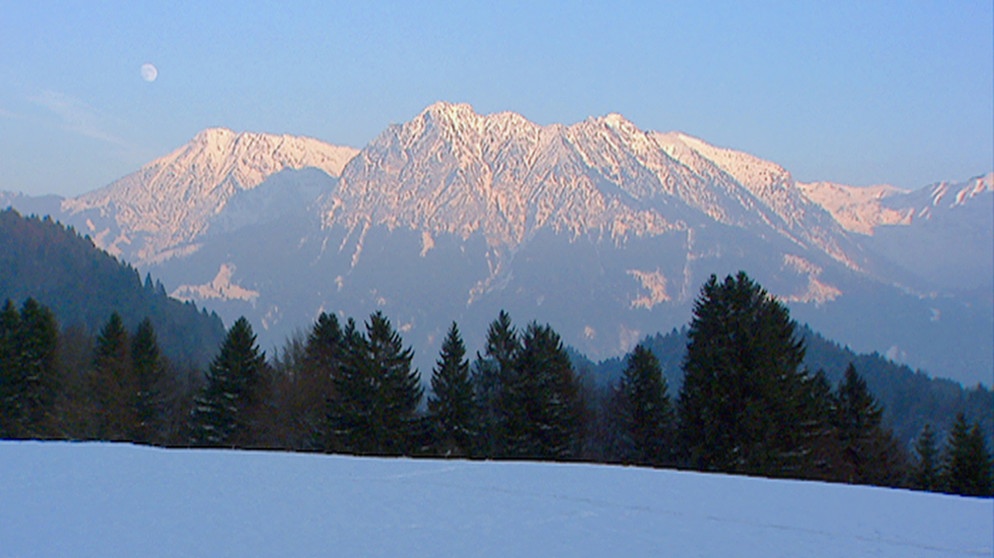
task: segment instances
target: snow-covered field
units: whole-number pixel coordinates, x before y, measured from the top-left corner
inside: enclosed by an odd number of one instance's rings
[[[359,458],[253,452],[151,449],[127,445],[0,442],[0,558],[52,557],[393,556],[587,556],[846,557],[991,556],[994,550],[994,502],[985,500],[883,489],[602,466]]]

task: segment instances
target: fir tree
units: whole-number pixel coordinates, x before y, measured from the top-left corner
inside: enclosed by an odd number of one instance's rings
[[[472,449],[476,432],[473,388],[469,373],[469,364],[465,357],[466,350],[456,323],[453,322],[442,345],[441,352],[431,379],[432,394],[428,400],[429,419],[437,450],[447,454],[465,455]]]
[[[21,378],[21,371],[18,361],[17,338],[20,333],[20,316],[13,302],[8,298],[0,312],[0,438],[17,438],[22,426],[21,397],[20,392],[23,388],[23,382]]]
[[[807,420],[802,426],[806,440],[805,445],[810,448],[800,477],[827,480],[839,480],[842,457],[842,450],[838,434],[833,424],[836,408],[836,401],[830,382],[822,369],[807,378]]]
[[[191,418],[192,442],[198,445],[229,447],[244,446],[254,443],[253,428],[264,399],[265,357],[256,344],[256,337],[248,321],[243,316],[232,325],[217,355],[210,365],[203,390],[196,399]]]
[[[343,362],[334,379],[335,398],[331,405],[330,428],[335,449],[354,453],[398,455],[410,452],[419,426],[415,413],[422,396],[419,371],[411,369],[412,351],[404,348],[402,340],[382,313],[375,312],[366,324],[366,336],[361,335],[350,320],[343,334],[347,348]]]
[[[488,328],[484,354],[478,353],[473,368],[472,381],[477,412],[479,432],[476,454],[485,457],[496,457],[504,453],[501,395],[504,383],[512,381],[514,374],[514,363],[520,350],[520,343],[508,313],[502,310]]]
[[[306,365],[310,373],[316,376],[330,378],[341,363],[345,347],[342,329],[335,315],[322,312],[316,321],[307,339],[306,348]]]
[[[20,333],[17,337],[16,343],[19,352],[20,378],[22,382],[20,390],[22,426],[21,436],[33,438],[43,438],[51,436],[50,420],[56,392],[58,373],[57,365],[58,327],[54,313],[48,308],[42,305],[32,298],[28,298],[22,305],[20,316]]]
[[[166,375],[166,366],[159,349],[156,333],[150,319],[145,318],[137,327],[131,341],[131,352],[132,368],[136,385],[135,411],[137,422],[132,440],[139,443],[151,444],[159,442],[164,434],[164,418],[166,404],[163,392]]]
[[[504,437],[507,445],[505,451],[508,457],[534,459],[563,459],[575,456],[579,447],[581,427],[580,422],[581,412],[578,381],[558,334],[549,325],[541,326],[533,322],[525,330],[510,379],[502,381],[501,406]]]
[[[366,340],[359,331],[354,320],[349,318],[342,333],[343,351],[340,365],[335,369],[332,377],[333,391],[333,398],[328,410],[328,441],[326,449],[330,451],[358,454],[371,453],[375,447],[368,433],[371,429],[375,388],[375,381],[369,373],[369,369],[364,362]]]
[[[667,463],[671,460],[674,413],[667,391],[667,387],[658,359],[648,348],[640,344],[630,353],[616,396],[618,400],[616,407],[621,424],[622,440],[622,457],[626,461],[638,464],[659,466]]]
[[[916,460],[912,474],[913,486],[918,489],[928,491],[935,491],[939,489],[941,478],[941,469],[940,454],[934,432],[930,424],[926,423],[915,443]]]
[[[138,417],[136,412],[139,389],[134,372],[130,352],[130,342],[128,333],[119,314],[114,311],[98,335],[93,365],[93,371],[90,377],[90,389],[97,415],[96,420],[96,434],[98,439],[119,441],[132,440],[137,434]]]
[[[853,483],[887,485],[900,485],[904,479],[905,457],[890,432],[881,427],[883,409],[870,392],[864,380],[850,362],[835,394],[835,412],[833,424],[837,432],[842,451],[842,460],[839,480]]]
[[[679,418],[682,447],[689,466],[700,469],[783,476],[797,474],[807,452],[803,428],[808,410],[803,375],[800,369],[805,349],[786,308],[743,272],[734,277],[730,276],[720,283],[713,274],[703,287],[694,307],[694,315],[688,334],[690,340],[684,362],[685,380],[680,393]]]
[[[291,409],[290,426],[300,436],[302,448],[331,450],[331,443],[325,427],[328,407],[333,397],[333,378],[341,367],[346,350],[342,329],[335,315],[322,312],[314,324],[304,343],[303,357],[295,376],[285,380],[291,393],[287,395]]]
[[[970,496],[992,496],[992,461],[982,431],[977,423],[969,426],[963,414],[959,412],[950,432],[944,470],[944,483],[947,490],[955,494]]]

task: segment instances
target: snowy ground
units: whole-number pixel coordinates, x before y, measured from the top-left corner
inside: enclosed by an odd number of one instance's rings
[[[653,556],[926,557],[991,556],[994,552],[994,505],[993,501],[882,489],[601,466],[355,458],[251,452],[158,450],[127,445],[0,442],[0,558],[53,557],[259,556],[288,557],[327,556]]]

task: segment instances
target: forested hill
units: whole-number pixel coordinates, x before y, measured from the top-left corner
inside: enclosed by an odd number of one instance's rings
[[[23,217],[13,209],[0,210],[0,303],[9,298],[18,306],[28,297],[34,298],[54,312],[62,328],[81,326],[90,334],[99,331],[113,311],[119,312],[127,328],[132,329],[146,316],[153,322],[163,353],[177,363],[202,367],[211,359],[224,336],[224,325],[217,315],[199,310],[193,303],[184,303],[167,296],[162,285],[146,276],[144,283],[136,270],[95,247],[91,240],[49,218]]]
[[[811,371],[823,370],[831,383],[835,386],[842,378],[846,367],[851,362],[867,383],[868,387],[884,408],[884,423],[894,430],[896,437],[907,445],[917,437],[926,423],[930,423],[935,430],[943,434],[948,432],[958,412],[963,412],[968,420],[979,423],[990,444],[994,438],[994,391],[982,385],[965,387],[951,380],[933,377],[892,361],[877,353],[860,354],[827,339],[804,324],[798,331],[805,338],[807,349],[804,365]],[[682,364],[688,342],[686,330],[673,330],[665,334],[659,333],[644,340],[659,360],[666,378],[670,395],[676,398],[683,380]],[[581,364],[574,352],[574,362],[579,370],[586,368],[601,382],[613,381],[619,377],[624,367],[624,360],[619,358],[607,360],[595,365],[591,363]]]

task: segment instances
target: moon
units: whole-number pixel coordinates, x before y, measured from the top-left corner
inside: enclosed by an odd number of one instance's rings
[[[155,65],[150,63],[146,63],[141,66],[140,70],[140,74],[143,80],[147,82],[154,82],[158,75],[158,71]]]

